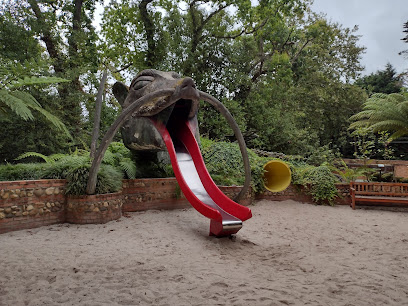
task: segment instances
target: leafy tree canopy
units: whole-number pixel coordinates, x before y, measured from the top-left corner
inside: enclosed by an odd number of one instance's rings
[[[194,78],[198,88],[211,94],[227,105],[237,120],[251,147],[296,154],[311,154],[314,149],[325,145],[345,151],[349,116],[359,111],[366,97],[362,89],[352,84],[362,69],[359,61],[364,48],[358,45],[357,29],[344,28],[313,12],[310,0],[260,0],[256,4],[249,0],[207,1],[143,0],[139,1],[113,0],[105,5],[99,33],[92,24],[96,6],[103,1],[91,0],[65,0],[54,1],[42,0],[7,1],[0,11],[0,29],[5,36],[1,51],[2,56],[21,64],[29,58],[46,61],[48,68],[46,76],[66,79],[70,81],[48,89],[34,87],[26,89],[47,110],[60,117],[74,137],[73,145],[89,144],[89,135],[92,125],[95,96],[102,71],[108,69],[111,74],[105,89],[102,123],[102,130],[108,126],[119,110],[111,95],[111,86],[115,79],[128,82],[139,71],[146,68],[171,70]],[[225,121],[211,106],[203,103],[199,112],[200,132],[212,139],[229,140],[232,133]],[[11,29],[16,33],[15,44],[13,40]],[[63,147],[56,144],[53,148]],[[39,152],[45,154],[56,152]]]
[[[395,68],[388,62],[384,70],[380,70],[367,76],[365,76],[357,80],[355,84],[366,90],[367,94],[380,93],[389,94],[393,93],[397,93],[401,91],[402,86],[402,82],[401,77],[397,75]]]

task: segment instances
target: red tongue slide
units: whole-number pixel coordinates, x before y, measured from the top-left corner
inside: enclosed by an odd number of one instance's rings
[[[172,129],[171,135],[164,124],[157,122],[153,122],[161,135],[167,147],[175,175],[179,185],[186,198],[195,209],[203,215],[211,220],[210,225],[210,234],[218,237],[227,236],[237,233],[242,227],[242,222],[252,217],[252,214],[250,209],[233,201],[223,194],[216,185],[209,174],[205,166],[201,153],[190,124],[182,121],[178,123],[177,127]]]

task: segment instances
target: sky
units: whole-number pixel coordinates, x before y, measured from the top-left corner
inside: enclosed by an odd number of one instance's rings
[[[388,62],[400,73],[408,70],[408,59],[398,54],[400,51],[408,49],[408,43],[404,43],[401,39],[406,35],[403,31],[403,24],[408,21],[408,0],[315,0],[312,9],[318,13],[325,13],[329,21],[338,23],[345,27],[352,28],[357,24],[359,28],[356,34],[361,36],[358,44],[367,48],[365,53],[362,57],[361,63],[365,68],[363,75],[373,73],[379,70],[383,70]]]

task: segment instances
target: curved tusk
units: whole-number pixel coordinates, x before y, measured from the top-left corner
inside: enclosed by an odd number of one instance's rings
[[[140,98],[123,110],[111,126],[104,136],[92,162],[88,179],[86,191],[87,194],[94,194],[95,192],[97,180],[97,175],[101,163],[105,153],[114,136],[122,125],[126,119],[127,119],[139,108],[144,104],[154,99],[165,96],[170,96],[174,93],[175,89],[168,88],[166,89],[158,90],[152,93],[146,95]]]
[[[199,90],[200,98],[214,106],[226,119],[232,129],[239,144],[240,149],[243,160],[245,172],[245,182],[243,187],[239,193],[234,200],[238,203],[246,193],[250,185],[251,177],[251,172],[249,160],[244,139],[240,130],[236,122],[226,107],[222,103],[212,96]]]

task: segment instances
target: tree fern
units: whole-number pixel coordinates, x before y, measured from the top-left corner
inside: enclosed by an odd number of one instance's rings
[[[29,77],[27,76],[22,79],[18,79],[14,81],[12,81],[9,87],[10,90],[12,90],[20,88],[25,86],[40,85],[47,85],[65,82],[69,82],[70,81],[62,78],[54,77],[37,77],[33,76]]]
[[[354,122],[350,125],[350,129],[355,129],[363,127],[369,127],[375,132],[386,131],[393,132],[388,141],[390,141],[408,134],[408,94],[405,93],[401,94],[392,93],[394,94],[374,94],[365,102],[363,110],[350,118]]]
[[[56,127],[72,138],[62,121],[44,109],[38,101],[30,94],[24,90],[24,87],[36,85],[49,85],[64,82],[68,82],[69,80],[53,77],[24,76],[21,78],[14,76],[13,72],[17,72],[17,70],[21,73],[24,69],[18,65],[12,62],[6,62],[1,59],[0,80],[0,110],[4,113],[10,112],[25,120],[34,120],[33,110],[39,113],[48,121]],[[31,66],[32,62],[27,64]]]
[[[48,163],[52,163],[52,160],[48,157],[40,153],[34,152],[25,152],[16,158],[15,160],[19,160],[32,157],[36,157],[41,159],[45,162]]]
[[[13,93],[6,90],[0,90],[0,106],[5,112],[8,108],[18,116],[24,120],[32,120],[35,118],[34,117],[29,107],[26,105],[25,101],[17,97]]]

